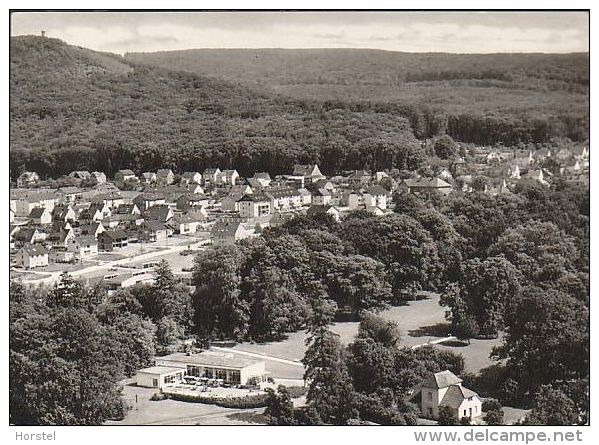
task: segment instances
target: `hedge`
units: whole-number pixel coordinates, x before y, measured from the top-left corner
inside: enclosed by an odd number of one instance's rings
[[[237,408],[241,409],[250,408],[259,408],[267,406],[267,394],[257,394],[249,396],[237,397],[209,397],[201,395],[197,395],[173,393],[168,393],[169,398],[179,401],[197,403],[211,404],[227,408]]]

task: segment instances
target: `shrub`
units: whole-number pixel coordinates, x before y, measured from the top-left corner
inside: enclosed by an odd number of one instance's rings
[[[292,386],[290,387],[286,387],[287,391],[291,398],[297,398],[306,395],[308,391],[308,387],[302,386]]]
[[[495,410],[501,410],[502,406],[500,402],[496,399],[490,398],[491,399],[487,399],[482,402],[482,410],[485,412]]]
[[[151,401],[159,401],[164,400],[169,398],[169,396],[167,394],[155,392],[150,398]]]

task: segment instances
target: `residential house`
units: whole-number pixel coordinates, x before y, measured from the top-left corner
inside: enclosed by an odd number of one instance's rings
[[[122,204],[117,207],[114,211],[114,214],[129,215],[140,215],[141,213],[140,209],[138,207],[135,203],[131,203],[129,204]]]
[[[28,217],[31,223],[39,225],[46,225],[52,223],[52,215],[50,211],[43,207],[34,207],[31,211]]]
[[[98,202],[96,203],[91,203],[89,207],[81,211],[78,219],[83,223],[97,222],[102,220],[107,217],[111,216],[112,212],[109,206],[104,202]]]
[[[312,205],[307,212],[308,215],[319,215],[326,214],[332,216],[335,221],[339,221],[341,212],[338,207],[328,205],[324,206],[320,205]]]
[[[315,182],[322,179],[327,179],[321,172],[317,164],[296,164],[293,169],[293,176],[303,176],[307,182]]]
[[[375,185],[368,188],[364,191],[363,196],[364,202],[367,207],[377,207],[383,210],[387,208],[389,192],[386,189],[379,185]]]
[[[18,229],[14,236],[15,247],[19,247],[24,246],[28,244],[34,244],[44,242],[47,238],[47,233],[39,228],[27,226],[23,226]]]
[[[182,214],[184,215],[175,216],[167,222],[167,226],[171,227],[176,234],[186,235],[195,234],[202,222],[201,220],[192,213]]]
[[[312,199],[311,201],[313,205],[317,205],[322,206],[328,205],[331,201],[332,197],[332,193],[329,190],[322,188],[313,190],[312,195]]]
[[[157,177],[156,173],[152,172],[143,172],[141,176],[141,182],[144,184],[152,184],[156,183],[157,179]]]
[[[128,169],[123,169],[116,172],[114,177],[115,181],[119,182],[138,181],[138,178],[132,170]]]
[[[172,184],[174,181],[174,174],[172,170],[170,169],[158,169],[156,175],[156,183],[164,186]]]
[[[202,178],[204,185],[209,185],[213,186],[217,184],[218,183],[221,172],[222,171],[218,168],[206,168],[202,174]]]
[[[52,221],[56,222],[58,221],[63,222],[67,222],[74,223],[77,219],[77,215],[71,206],[67,204],[58,204],[52,209],[51,215]]]
[[[265,193],[254,193],[252,194],[245,194],[237,201],[239,214],[243,218],[254,218],[267,215],[271,213],[270,203],[270,199]]]
[[[75,236],[69,239],[67,243],[67,251],[74,253],[77,258],[83,259],[95,256],[98,254],[98,242],[93,235],[78,235],[80,236]]]
[[[77,233],[84,235],[92,235],[97,239],[102,232],[107,230],[101,222],[93,222],[88,224],[82,225],[77,228]]]
[[[89,181],[92,177],[90,172],[88,171],[74,171],[67,175],[71,178],[76,179],[82,181]]]
[[[482,415],[482,403],[477,393],[462,386],[462,380],[450,371],[447,370],[433,374],[425,380],[417,392],[412,396],[412,400],[420,399],[420,403],[421,413],[423,417],[434,419],[439,418],[439,407],[446,406],[452,409],[456,414],[459,419],[464,418],[474,419]]]
[[[364,200],[362,193],[350,190],[346,190],[342,195],[340,201],[340,206],[347,207],[351,210],[356,210],[359,206],[363,204]]]
[[[185,193],[180,196],[176,201],[176,206],[178,210],[185,211],[189,210],[191,208],[201,208],[207,206],[211,200],[207,196],[198,194],[189,193]]]
[[[270,173],[262,172],[256,172],[251,179],[258,185],[262,187],[267,187],[269,186],[271,182],[271,178],[269,174]]]
[[[160,193],[145,192],[140,194],[133,199],[133,203],[137,206],[140,211],[143,212],[150,208],[154,206],[162,205],[166,205],[166,200],[164,195]]]
[[[39,245],[26,244],[18,250],[15,256],[15,262],[18,266],[29,269],[31,268],[47,266],[49,262],[48,250],[44,246],[37,244]]]
[[[370,172],[363,170],[358,170],[351,173],[348,178],[348,183],[353,186],[364,186],[370,183],[372,179]]]
[[[95,184],[102,184],[106,183],[107,179],[106,174],[102,172],[95,171],[91,173],[91,179],[97,183]]]
[[[157,221],[144,221],[139,227],[138,236],[138,240],[146,242],[158,242],[166,240],[168,236],[168,232],[167,228],[163,222]]]
[[[235,170],[222,170],[217,180],[218,183],[222,185],[232,185],[232,186],[236,185],[240,177],[239,173]]]
[[[61,199],[60,199],[63,203],[72,204],[79,202],[83,200],[83,195],[85,190],[81,188],[72,186],[68,186],[66,187],[61,187],[57,189],[57,193],[61,195]]]
[[[202,182],[202,174],[198,172],[184,172],[181,177],[181,183],[187,185],[191,184],[195,184],[200,185]]]
[[[165,223],[170,220],[174,216],[174,212],[170,208],[169,206],[165,205],[155,205],[143,211],[143,216],[146,220],[150,220],[159,221]]]
[[[301,205],[304,206],[310,206],[312,203],[312,193],[306,188],[301,188],[297,190],[301,197]]]
[[[408,179],[404,180],[403,179],[398,188],[402,191],[406,191],[410,193],[421,194],[439,193],[445,195],[449,194],[453,189],[450,184],[438,178],[417,178],[415,179]]]
[[[11,206],[15,212],[15,215],[21,217],[28,217],[34,207],[42,207],[51,212],[56,204],[58,203],[58,197],[55,191],[47,191],[45,190],[32,192],[28,192],[13,199],[12,196],[13,191],[11,189]]]
[[[123,230],[118,228],[113,230],[107,230],[99,233],[98,238],[98,249],[102,251],[112,251],[116,248],[120,248],[127,247],[129,241],[127,233]]]
[[[97,194],[91,199],[91,203],[103,203],[107,205],[111,209],[117,208],[121,204],[125,203],[125,199],[121,193],[122,192],[109,192],[105,193],[101,193]]]
[[[296,189],[282,186],[284,187],[271,188],[265,192],[266,196],[271,200],[271,212],[278,210],[283,211],[301,207],[303,200],[301,193]]]
[[[254,232],[248,229],[247,229],[240,219],[224,218],[223,219],[217,220],[211,230],[211,238],[213,245],[218,246],[233,245],[236,241],[250,237]]]

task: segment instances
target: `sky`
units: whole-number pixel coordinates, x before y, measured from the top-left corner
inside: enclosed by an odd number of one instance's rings
[[[589,50],[589,25],[587,12],[425,12],[76,12],[31,12],[13,13],[11,17],[11,35],[40,34],[44,29],[47,36],[59,38],[68,43],[96,50],[123,54],[127,52],[147,52],[199,48],[367,48],[413,52],[487,53],[502,52],[585,52]]]

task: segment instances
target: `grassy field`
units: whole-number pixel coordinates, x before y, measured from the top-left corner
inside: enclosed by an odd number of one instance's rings
[[[405,306],[393,307],[380,313],[384,318],[397,322],[402,333],[402,345],[413,346],[444,338],[449,335],[448,326],[444,316],[445,310],[438,305],[439,296],[431,293],[428,298],[411,302]],[[291,360],[298,361],[302,359],[306,349],[305,343],[306,335],[305,330],[290,334],[284,341],[263,343],[244,343],[236,345],[231,349]],[[492,340],[472,340],[470,345],[454,342],[436,345],[441,349],[459,353],[464,356],[466,369],[471,372],[476,372],[492,363],[489,357],[492,348],[500,343],[499,339]],[[289,378],[301,378],[301,369],[280,363],[267,361],[267,370],[271,372],[274,377]],[[357,333],[359,322],[337,322],[331,329],[340,336],[342,342],[346,344],[350,343]]]
[[[151,388],[144,388],[125,384],[123,388],[123,397],[131,407],[124,420],[120,421],[107,421],[105,425],[232,425],[247,425],[261,423],[266,423],[261,413],[264,409],[239,410],[198,403],[190,403],[171,400],[151,401],[150,397],[157,391]]]

